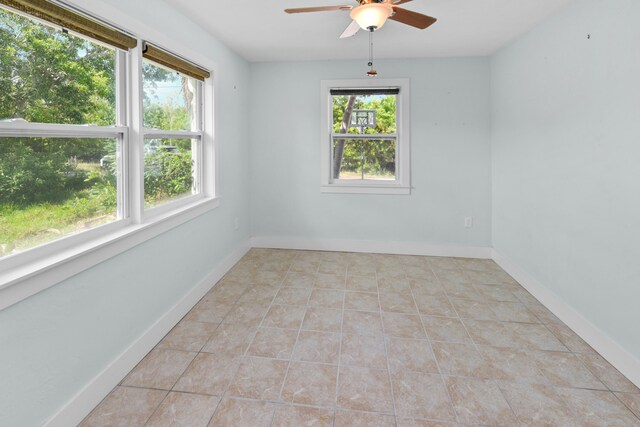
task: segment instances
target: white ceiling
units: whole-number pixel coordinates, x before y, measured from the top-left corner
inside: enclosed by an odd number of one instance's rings
[[[343,1],[337,0],[166,0],[250,62],[347,59],[362,59],[368,57],[368,40],[366,32],[362,31],[352,38],[339,39],[339,35],[351,22],[348,12],[343,11],[310,13],[290,15],[283,12],[284,8],[348,4],[357,5],[354,0]],[[412,58],[466,56],[483,56],[492,54],[573,0],[415,0],[402,6],[408,9],[436,17],[439,21],[426,30],[419,30],[390,20],[374,35],[375,55],[376,59],[389,58]]]

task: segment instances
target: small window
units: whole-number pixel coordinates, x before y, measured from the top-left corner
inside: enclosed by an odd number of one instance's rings
[[[322,191],[327,192],[360,193],[384,193],[409,194],[409,167],[408,102],[408,80],[378,80],[374,82],[367,81],[325,81],[322,85],[323,99],[326,104],[322,108],[326,116],[323,120],[322,151]]]
[[[145,208],[151,208],[201,193],[201,180],[200,155],[203,136],[202,123],[202,82],[196,79],[159,65],[145,59],[143,63],[143,116],[145,140],[144,145],[144,188]]]

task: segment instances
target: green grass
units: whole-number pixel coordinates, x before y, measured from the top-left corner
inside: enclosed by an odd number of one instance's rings
[[[396,176],[391,173],[373,173],[365,172],[364,179],[379,180],[384,180],[386,181],[391,180],[395,180]],[[341,170],[339,179],[352,180],[358,180],[362,179],[361,171],[347,171]]]
[[[109,195],[91,195],[89,191],[83,190],[74,195],[75,196],[61,203],[41,203],[28,206],[0,205],[0,256],[6,255],[14,251],[20,251],[51,241],[66,235],[112,221],[116,218],[115,209],[105,209],[105,199]]]
[[[76,168],[81,171],[88,172],[102,172],[102,170],[99,163],[78,162],[76,165]]]
[[[0,203],[0,257],[34,247],[68,235],[92,228],[115,220],[117,192],[114,178],[97,163],[78,162],[73,173],[69,175],[64,189],[48,195],[47,202],[24,204],[20,204],[16,201]],[[192,160],[188,152],[183,158],[176,155],[166,155],[166,162],[170,167],[163,171],[166,175],[156,177],[149,194],[145,194],[145,202],[148,207],[158,205],[190,194]]]

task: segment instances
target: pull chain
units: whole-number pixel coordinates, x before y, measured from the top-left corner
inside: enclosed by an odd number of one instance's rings
[[[373,67],[373,39],[374,27],[370,27],[369,30],[369,60],[368,65],[370,69],[367,73],[368,76],[373,77],[377,76],[377,72]]]

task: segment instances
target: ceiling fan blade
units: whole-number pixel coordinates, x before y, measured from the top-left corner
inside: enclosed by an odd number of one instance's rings
[[[405,9],[394,6],[393,5],[393,9],[396,13],[388,18],[420,29],[424,29],[430,26],[435,23],[438,19],[432,17],[415,12]]]
[[[395,0],[397,1],[392,1],[393,6],[394,5],[398,5],[406,3],[411,1],[413,0]]]
[[[340,38],[346,38],[354,36],[360,29],[359,25],[356,21],[352,21],[352,22],[345,30],[341,35]]]
[[[333,6],[317,7],[295,8],[285,9],[285,12],[290,14],[294,13],[317,12],[324,11],[347,10],[351,10],[353,6],[342,5],[340,6]]]

